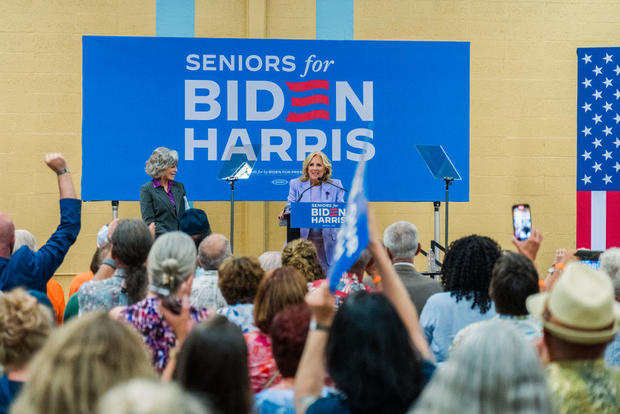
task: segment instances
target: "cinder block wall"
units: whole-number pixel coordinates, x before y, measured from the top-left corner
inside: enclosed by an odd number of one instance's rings
[[[550,263],[555,247],[575,245],[576,47],[615,46],[620,38],[620,1],[470,0],[354,0],[354,39],[407,40],[450,40],[471,42],[471,202],[451,204],[451,240],[470,233],[488,234],[510,249],[511,229],[510,205],[517,202],[531,203],[534,223],[546,236],[538,262],[542,269]],[[81,175],[81,38],[82,34],[155,36],[155,0],[5,0],[0,3],[0,163],[2,167],[0,209],[13,217],[17,228],[28,228],[42,245],[58,224],[57,192],[54,175],[42,163],[43,153],[59,150],[66,154],[79,190]],[[201,37],[315,38],[315,0],[195,0],[195,34]],[[254,255],[281,248],[286,235],[274,220],[283,203],[239,202],[236,209],[236,253]],[[99,227],[111,218],[111,207],[106,201],[84,204],[82,233],[57,275],[62,279],[87,269]],[[402,219],[417,223],[425,249],[433,235],[432,203],[376,203],[380,227]],[[206,209],[215,232],[229,233],[228,202],[198,202],[195,207]],[[139,217],[138,203],[121,203],[120,217]],[[421,259],[417,267],[426,268]]]

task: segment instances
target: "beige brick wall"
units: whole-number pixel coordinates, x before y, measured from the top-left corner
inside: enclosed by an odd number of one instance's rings
[[[510,205],[517,202],[531,203],[534,223],[546,236],[538,265],[547,266],[556,247],[575,245],[576,47],[614,46],[620,37],[620,2],[616,1],[422,0],[355,0],[355,39],[471,41],[471,202],[451,205],[451,239],[471,233],[488,234],[509,249],[511,233]],[[58,223],[58,211],[55,178],[42,163],[43,153],[60,149],[66,154],[79,187],[81,167],[81,34],[155,35],[155,0],[3,0],[0,4],[0,163],[3,173],[0,209],[12,215],[18,228],[29,228],[42,244]],[[315,0],[266,0],[258,7],[249,7],[248,0],[196,0],[195,33],[202,37],[243,37],[263,31],[266,38],[315,38]],[[236,212],[236,253],[257,255],[267,249],[280,249],[285,235],[274,219],[283,203],[238,202]],[[69,274],[87,270],[98,228],[112,216],[109,202],[97,202],[84,204],[82,233],[58,273]],[[403,218],[418,224],[425,248],[433,234],[432,203],[376,203],[380,227]],[[207,211],[215,231],[229,234],[228,202],[201,202],[195,205]],[[138,217],[137,203],[121,203],[120,217]]]
[[[114,1],[84,0],[5,0],[0,3],[0,164],[4,173],[0,181],[3,188],[0,209],[13,217],[17,228],[26,228],[34,233],[39,244],[43,244],[58,224],[58,195],[55,176],[43,163],[44,153],[61,150],[68,160],[78,191],[81,177],[81,36],[90,34],[105,35],[140,35],[151,36],[155,34],[155,3],[151,0]],[[96,233],[101,225],[111,218],[109,203],[97,202],[84,204],[82,230],[77,242],[59,270],[60,274],[81,272],[87,270],[95,245]],[[124,216],[134,216],[138,211],[136,205],[124,205],[121,211]]]

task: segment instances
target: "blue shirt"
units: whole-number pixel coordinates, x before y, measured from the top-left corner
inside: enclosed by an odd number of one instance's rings
[[[254,409],[256,414],[295,414],[294,403],[294,389],[265,389],[255,395],[255,402]]]
[[[450,292],[441,292],[430,297],[426,303],[420,316],[420,323],[430,347],[438,363],[445,361],[448,357],[450,347],[457,333],[462,329],[471,324],[479,321],[488,320],[496,316],[495,306],[491,302],[491,308],[483,315],[478,307],[472,309],[473,299],[462,298],[457,304],[455,297],[452,297]]]
[[[19,286],[43,292],[47,291],[46,284],[62,262],[70,247],[75,241],[80,231],[81,219],[81,200],[66,198],[60,200],[60,223],[57,229],[43,246],[35,252],[24,246],[19,249],[9,258],[0,258],[0,290],[7,291]]]
[[[620,334],[617,334],[613,342],[608,345],[605,352],[604,359],[607,365],[612,366],[620,367]]]
[[[254,324],[254,315],[253,317],[254,306],[252,303],[246,304],[239,303],[237,304],[228,306],[216,310],[218,314],[226,317],[231,322],[239,326],[243,333],[251,332],[259,329]]]
[[[295,414],[294,401],[294,389],[278,389],[268,388],[270,389],[265,389],[255,395],[255,414]],[[330,387],[323,387],[322,390],[321,396],[326,397],[338,391]]]
[[[5,375],[0,377],[0,414],[6,414],[11,404],[21,389],[24,382],[13,381],[9,380],[7,376]]]

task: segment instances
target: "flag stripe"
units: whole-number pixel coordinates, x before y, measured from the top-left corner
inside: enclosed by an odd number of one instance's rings
[[[607,191],[606,212],[607,226],[606,248],[615,247],[620,247],[620,216],[619,212],[620,200],[620,191]]]
[[[577,167],[576,186],[578,191],[577,200],[577,247],[585,247],[594,250],[603,250],[611,246],[620,246],[620,158],[620,73],[620,48],[578,48],[577,53],[578,62],[577,97]]]
[[[591,191],[577,191],[577,231],[576,248],[583,248],[590,249],[591,227]]]
[[[591,202],[591,250],[605,250],[606,246],[606,191],[592,191],[591,194],[592,201]]]

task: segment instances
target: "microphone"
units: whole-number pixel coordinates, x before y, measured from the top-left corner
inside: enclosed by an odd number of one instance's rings
[[[319,181],[326,183],[331,185],[348,193],[349,191],[346,189],[342,187],[337,185],[330,181],[327,181],[325,177],[323,176],[319,178]]]
[[[310,186],[301,193],[297,199],[296,202],[299,202],[306,191],[310,190],[313,186],[312,184],[311,186]],[[318,179],[321,180],[321,178]]]

